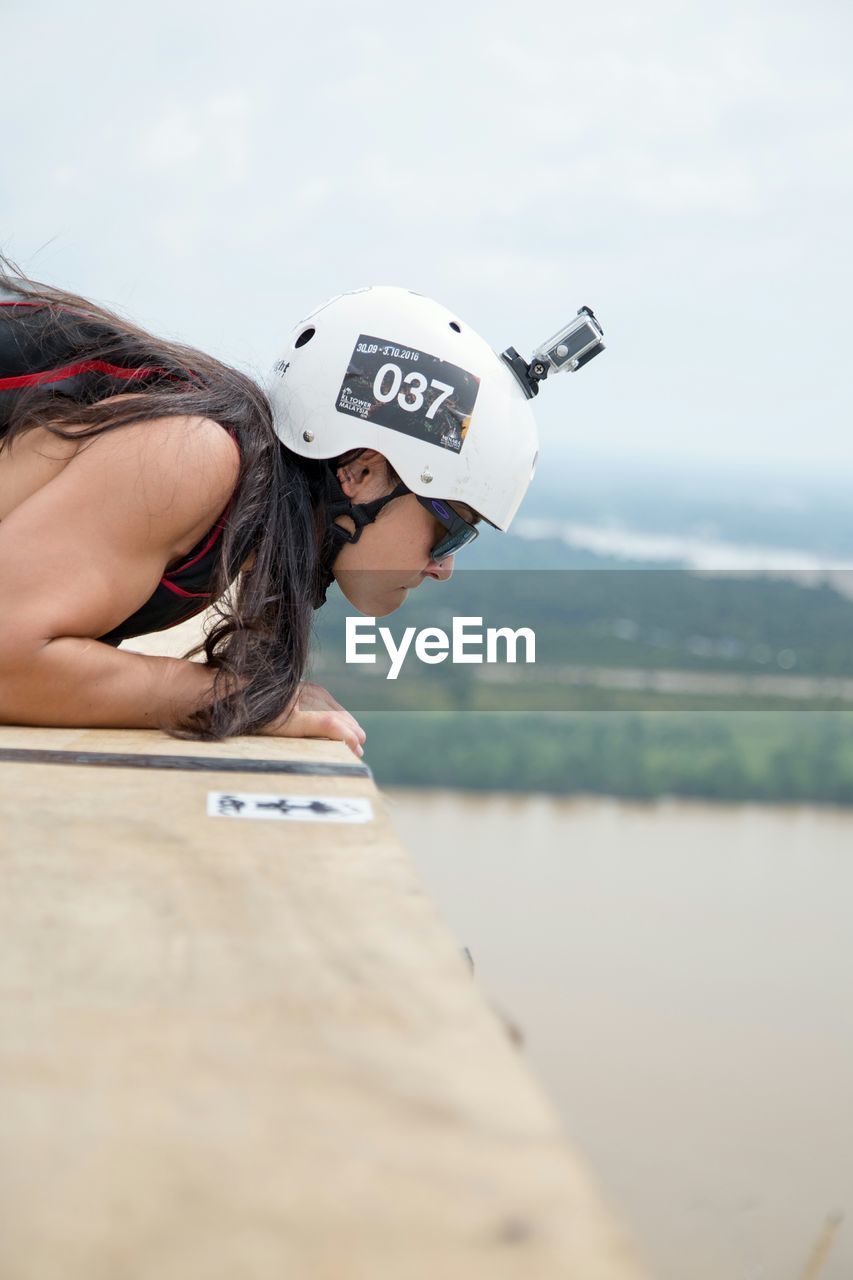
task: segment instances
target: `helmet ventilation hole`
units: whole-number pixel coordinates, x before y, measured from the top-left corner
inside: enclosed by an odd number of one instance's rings
[[[299,348],[307,344],[315,334],[315,330],[313,327],[309,327],[302,332],[296,340],[294,346]]]
[[[461,334],[461,328],[459,324],[455,321],[449,322],[449,327],[456,332]]]

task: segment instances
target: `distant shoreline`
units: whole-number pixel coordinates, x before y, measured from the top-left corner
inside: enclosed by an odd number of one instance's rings
[[[651,565],[676,562],[685,568],[711,572],[771,572],[820,575],[853,571],[853,559],[825,558],[805,549],[743,543],[725,539],[644,531],[616,522],[598,524],[568,521],[546,517],[518,517],[512,532],[524,540],[556,539],[571,547],[605,557],[615,557]]]

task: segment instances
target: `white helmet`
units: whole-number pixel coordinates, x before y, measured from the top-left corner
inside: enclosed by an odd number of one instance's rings
[[[274,367],[269,392],[277,435],[293,452],[311,459],[331,459],[356,448],[372,448],[385,456],[412,494],[465,504],[500,531],[508,528],[532,479],[538,452],[538,438],[529,397],[511,366],[455,314],[430,299],[399,287],[374,287],[339,295],[315,310],[293,330],[283,357]]]

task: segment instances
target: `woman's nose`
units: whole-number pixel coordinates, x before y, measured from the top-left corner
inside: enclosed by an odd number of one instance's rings
[[[454,563],[454,556],[450,555],[440,560],[430,560],[429,564],[426,571],[427,576],[439,581],[443,581],[449,579],[452,575]]]

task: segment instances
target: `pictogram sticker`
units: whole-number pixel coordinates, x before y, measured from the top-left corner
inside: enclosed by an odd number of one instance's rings
[[[359,798],[328,797],[295,795],[279,795],[260,793],[208,792],[207,815],[213,817],[221,817],[310,822],[365,823],[374,819],[370,800]]]

